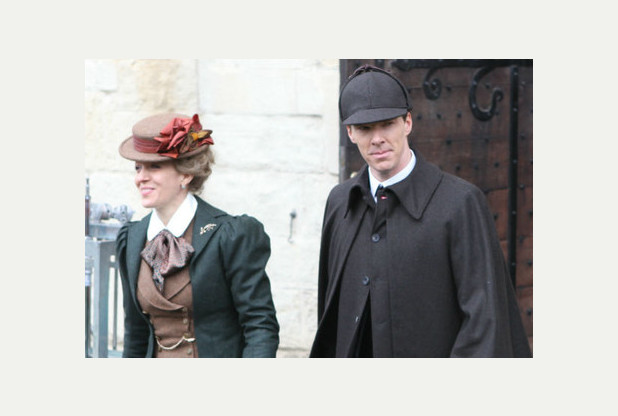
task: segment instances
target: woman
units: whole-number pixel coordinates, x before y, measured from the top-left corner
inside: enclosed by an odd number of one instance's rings
[[[178,114],[159,114],[140,121],[133,128],[133,134],[120,145],[119,152],[124,158],[135,161],[135,183],[140,193],[143,206],[153,210],[143,220],[126,224],[117,235],[117,258],[124,292],[125,328],[123,357],[274,357],[277,349],[279,328],[265,267],[270,254],[270,243],[261,223],[245,215],[234,217],[210,205],[197,196],[211,172],[213,160],[211,130],[203,130],[197,114],[191,117]]]

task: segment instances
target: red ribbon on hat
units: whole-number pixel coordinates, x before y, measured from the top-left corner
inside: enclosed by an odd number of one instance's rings
[[[143,139],[133,136],[134,147],[137,151],[145,153],[156,153],[173,158],[178,158],[179,155],[192,151],[204,145],[213,145],[214,141],[210,136],[213,130],[202,129],[198,114],[194,114],[192,118],[181,118],[177,117],[171,120],[160,132],[160,136],[154,138],[154,140]]]

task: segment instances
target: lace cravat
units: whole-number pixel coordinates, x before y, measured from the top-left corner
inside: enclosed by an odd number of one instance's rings
[[[142,258],[151,266],[153,273],[153,279],[157,288],[162,292],[164,283],[164,278],[182,269],[187,263],[194,251],[193,247],[182,237],[177,238],[169,231],[165,229],[157,234],[151,241],[147,243],[141,254]]]

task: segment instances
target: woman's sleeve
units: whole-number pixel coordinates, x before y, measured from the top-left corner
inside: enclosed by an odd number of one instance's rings
[[[126,250],[129,224],[126,224],[119,230],[116,241],[116,257],[121,279],[123,293],[124,321],[124,335],[123,358],[141,358],[146,357],[148,346],[148,340],[150,332],[148,325],[141,315],[135,303],[131,294],[128,279],[126,256]]]
[[[223,231],[227,234],[220,240],[223,257],[223,262],[232,297],[243,331],[245,342],[243,357],[275,357],[279,341],[279,327],[272,298],[270,283],[265,268],[270,255],[270,241],[261,223],[254,218],[244,215],[235,218],[228,222]]]

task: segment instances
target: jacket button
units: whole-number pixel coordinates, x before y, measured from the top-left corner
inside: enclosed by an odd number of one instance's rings
[[[360,318],[358,317],[360,316],[356,316],[355,319],[355,323],[358,323]]]
[[[371,279],[367,276],[364,276],[362,280],[363,285],[367,286],[369,284],[370,280]]]
[[[377,243],[380,239],[380,238],[379,234],[376,233],[371,236],[371,240],[375,243]]]

